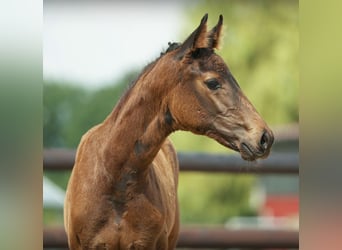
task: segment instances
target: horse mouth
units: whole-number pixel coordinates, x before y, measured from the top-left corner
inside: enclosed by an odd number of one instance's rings
[[[235,142],[237,140],[234,138],[229,136],[221,135],[217,133],[211,131],[206,134],[209,137],[214,139],[222,145],[231,149],[237,152],[241,153],[240,149],[239,148]]]
[[[265,158],[269,155],[270,151],[258,150],[253,147],[247,143],[243,142],[240,145],[240,153],[242,158],[249,161],[253,161],[259,158],[265,159],[263,158]]]
[[[245,142],[244,142],[237,144],[238,140],[239,139],[228,136],[223,135],[219,135],[215,133],[210,132],[206,135],[214,139],[218,142],[224,146],[229,148],[235,151],[240,153],[242,159],[249,161],[254,161],[259,158],[265,158],[268,156],[269,152],[261,152],[253,147],[249,144]]]
[[[245,143],[241,143],[240,146],[240,151],[241,157],[245,160],[249,161],[253,161],[257,159],[255,158],[258,158],[258,154],[256,154],[254,150],[253,150],[251,146]]]
[[[224,146],[229,148],[235,151],[240,152],[239,148],[237,146],[234,142],[234,139],[227,136],[220,135],[214,132],[210,131],[206,134],[206,135],[211,138],[215,139],[218,142]]]

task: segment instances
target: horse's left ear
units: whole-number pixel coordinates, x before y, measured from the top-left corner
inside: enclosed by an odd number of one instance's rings
[[[219,49],[220,41],[221,34],[223,25],[223,16],[221,15],[220,14],[219,19],[217,24],[209,33],[209,47]]]
[[[188,52],[192,52],[199,48],[207,48],[209,44],[209,40],[207,32],[207,24],[208,14],[205,14],[201,20],[200,24],[182,44],[178,50],[178,56],[181,57]]]

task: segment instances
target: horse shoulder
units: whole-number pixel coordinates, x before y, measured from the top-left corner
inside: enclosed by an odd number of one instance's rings
[[[179,168],[177,156],[176,152],[170,140],[166,139],[158,153],[155,158],[152,164],[153,168],[155,171],[161,183],[163,183],[168,192],[177,193],[178,178]]]
[[[157,155],[156,156],[152,164],[152,168],[155,174],[156,181],[154,182],[158,183],[158,189],[154,189],[155,193],[158,191],[162,201],[164,209],[165,220],[167,231],[170,236],[171,231],[174,231],[175,224],[177,224],[178,218],[178,204],[177,195],[178,177],[179,167],[176,152],[170,140],[166,139]]]
[[[97,204],[98,197],[97,192],[101,187],[101,183],[95,185],[96,177],[96,171],[102,168],[97,168],[98,162],[98,158],[96,154],[96,134],[101,125],[97,125],[89,130],[89,131],[82,136],[81,140],[76,153],[75,163],[70,177],[66,194],[64,205],[64,223],[66,231],[69,234],[74,235],[78,228],[83,226],[81,222],[83,218],[89,215],[92,204]]]

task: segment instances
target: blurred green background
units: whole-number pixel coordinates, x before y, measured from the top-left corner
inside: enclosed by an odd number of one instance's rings
[[[180,34],[175,34],[175,41],[182,41],[191,33],[205,13],[209,13],[208,23],[210,28],[216,24],[219,14],[224,14],[225,34],[221,48],[217,53],[226,61],[242,89],[266,121],[272,126],[290,123],[298,122],[298,86],[299,82],[298,63],[299,38],[298,29],[298,1],[265,1],[201,1],[184,4],[184,25]],[[131,81],[135,79],[141,68],[134,68],[129,72],[125,72],[121,79],[98,89],[88,89],[74,85],[69,82],[45,81],[44,86],[43,106],[44,132],[44,148],[62,147],[67,148],[76,148],[82,135],[93,126],[101,122],[110,112]],[[194,173],[180,173],[179,194],[182,223],[191,223],[220,224],[224,223],[230,218],[236,216],[252,216],[257,214],[256,208],[251,206],[249,200],[252,189],[257,183],[256,177],[249,175],[209,174]],[[176,132],[170,137],[178,151],[191,151],[217,153],[232,153],[216,142],[203,136],[197,136],[184,132]],[[62,224],[62,210],[44,209],[44,224]],[[56,173],[45,171],[44,174],[65,190],[70,172]]]

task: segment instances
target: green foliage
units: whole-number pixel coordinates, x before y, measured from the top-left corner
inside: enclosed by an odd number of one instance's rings
[[[76,148],[81,137],[85,132],[95,125],[101,123],[111,111],[128,85],[136,75],[135,73],[129,73],[115,84],[106,86],[94,91],[85,90],[81,87],[71,86],[64,83],[56,83],[46,82],[44,85],[44,98],[43,102],[44,108],[44,147],[67,147]]]
[[[63,211],[54,209],[49,209],[45,208],[44,210],[43,217],[43,221],[44,225],[63,226],[63,220],[64,222],[63,215]]]
[[[85,98],[86,100],[86,92],[82,88],[78,87],[74,87],[64,83],[63,85],[55,83],[48,83],[44,85],[43,105],[44,109],[44,128],[43,133],[44,137],[43,142],[44,147],[60,147],[67,146],[66,137],[67,128],[75,114],[80,108],[84,103]]]
[[[45,170],[44,175],[55,183],[61,188],[65,191],[71,174],[71,171],[46,171]]]
[[[224,174],[192,173],[180,173],[179,198],[182,223],[213,223],[225,223],[230,217],[242,215],[252,215],[256,213],[248,206],[250,191],[254,183],[254,178],[251,176],[241,176]]]

